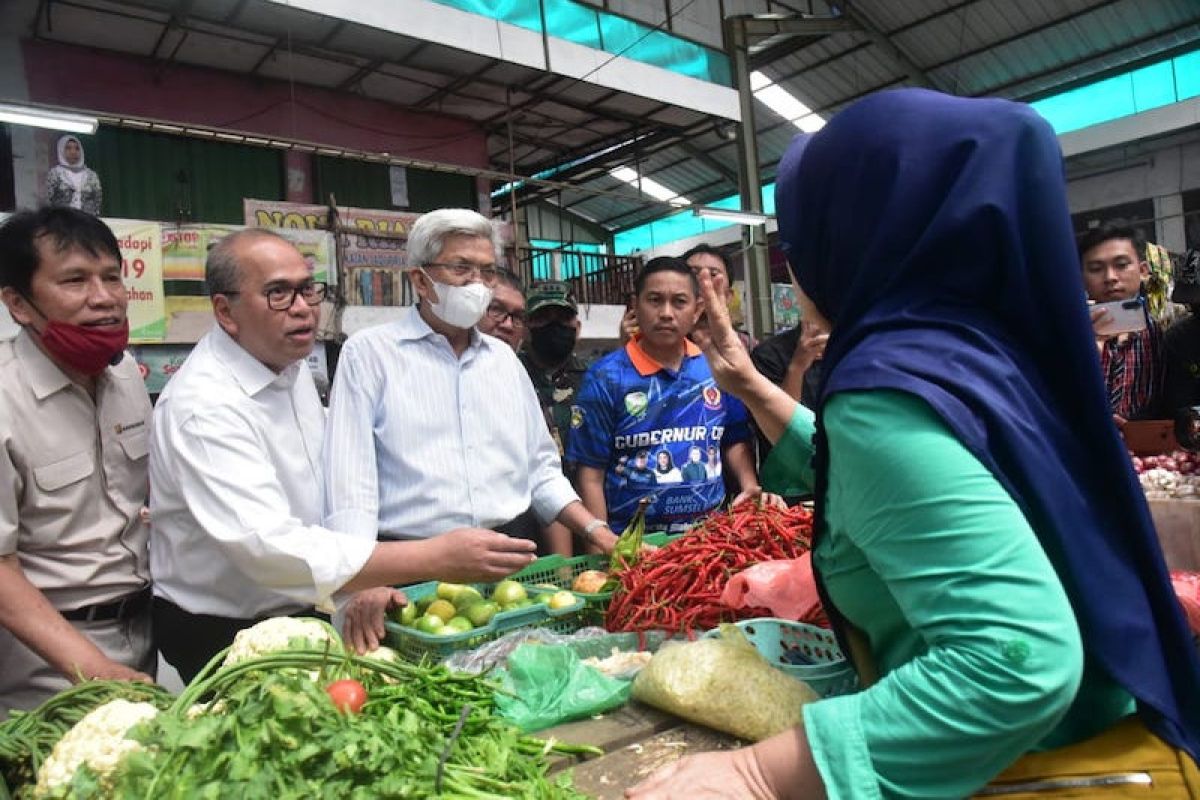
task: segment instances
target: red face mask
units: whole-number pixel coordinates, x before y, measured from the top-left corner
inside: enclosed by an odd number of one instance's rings
[[[89,376],[99,375],[106,367],[120,362],[124,350],[128,342],[129,332],[128,320],[124,320],[120,328],[97,328],[56,321],[49,321],[40,334],[41,342],[49,353],[71,368]]]

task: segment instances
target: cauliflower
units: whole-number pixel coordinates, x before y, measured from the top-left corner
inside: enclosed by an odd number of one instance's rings
[[[398,652],[389,647],[381,645],[375,649],[363,654],[364,658],[372,659],[380,661],[393,662],[401,662],[401,658]]]
[[[54,747],[51,754],[38,771],[34,797],[43,797],[69,784],[78,769],[86,764],[102,781],[111,774],[126,754],[143,748],[140,743],[125,738],[126,733],[138,723],[153,718],[158,712],[154,706],[145,702],[132,702],[122,699],[116,699],[94,709],[82,718]]]
[[[341,644],[325,625],[316,620],[287,617],[275,617],[258,623],[237,633],[223,664],[228,665],[259,657],[271,652],[288,649],[296,645],[318,649],[324,648],[326,642],[332,643],[332,649],[339,651]]]
[[[389,647],[381,645],[375,649],[363,654],[364,658],[385,662],[402,663],[402,658],[397,651]],[[397,679],[387,675],[382,675],[382,679],[385,684],[395,685],[399,682]]]

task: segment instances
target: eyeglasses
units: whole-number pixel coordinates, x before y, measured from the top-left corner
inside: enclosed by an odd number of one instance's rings
[[[466,279],[477,276],[482,283],[490,287],[494,286],[499,279],[500,271],[494,264],[481,266],[467,263],[446,263],[430,262],[421,266],[442,268],[459,279]]]
[[[507,320],[510,320],[514,326],[524,326],[526,323],[526,318],[524,310],[520,310],[510,311],[497,304],[492,304],[486,309],[486,314],[491,321],[497,325],[502,324]]]
[[[315,306],[319,304],[325,299],[329,285],[324,282],[309,282],[298,286],[277,285],[264,289],[261,293],[267,300],[268,307],[273,310],[280,311],[290,309],[294,303],[297,296],[301,297],[308,306]],[[213,293],[234,296],[242,293],[238,291],[224,291]]]

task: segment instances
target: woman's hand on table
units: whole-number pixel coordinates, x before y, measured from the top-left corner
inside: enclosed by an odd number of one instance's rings
[[[657,770],[648,778],[625,792],[625,797],[634,800],[677,800],[682,797],[691,800],[775,800],[776,796],[770,789],[750,748],[736,750],[705,753],[682,758]]]

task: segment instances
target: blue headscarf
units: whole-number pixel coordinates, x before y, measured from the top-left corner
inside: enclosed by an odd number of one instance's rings
[[[898,389],[924,399],[1019,504],[1059,574],[1074,610],[1089,657],[1136,698],[1143,718],[1163,739],[1200,757],[1200,666],[1167,573],[1148,508],[1106,401],[1065,195],[1061,154],[1052,128],[1028,106],[1000,100],[965,99],[909,88],[872,95],[845,109],[807,142],[798,142],[781,163],[776,187],[780,236],[799,284],[833,325],[825,355],[821,406],[837,391]],[[828,453],[819,407],[815,460],[819,517],[827,478]]]

